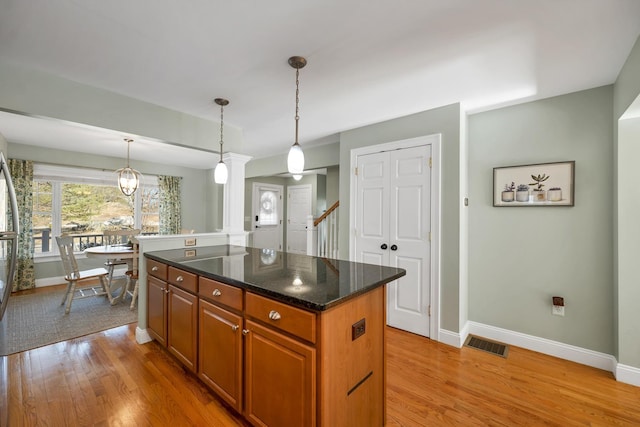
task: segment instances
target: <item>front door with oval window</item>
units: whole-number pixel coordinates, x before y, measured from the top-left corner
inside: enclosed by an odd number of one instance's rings
[[[282,250],[282,239],[283,241],[282,222],[283,203],[282,198],[283,186],[263,183],[253,183],[252,211],[253,215],[252,220],[252,246],[259,248],[265,248],[278,250]]]

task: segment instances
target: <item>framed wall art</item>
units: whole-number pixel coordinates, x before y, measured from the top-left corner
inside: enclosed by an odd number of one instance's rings
[[[574,193],[575,161],[559,162],[503,167],[497,167],[493,169],[493,206],[500,207],[563,206],[574,206]]]

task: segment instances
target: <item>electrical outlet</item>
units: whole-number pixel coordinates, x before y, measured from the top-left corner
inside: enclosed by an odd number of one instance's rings
[[[565,307],[563,306],[559,306],[555,305],[553,306],[552,307],[552,313],[553,315],[564,316],[565,314]]]

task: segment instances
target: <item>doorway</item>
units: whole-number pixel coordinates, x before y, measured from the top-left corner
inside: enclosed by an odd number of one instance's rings
[[[282,222],[283,208],[283,202],[282,198],[283,186],[279,185],[260,183],[253,183],[252,194],[252,228],[253,246],[259,248],[282,250],[283,232]]]
[[[387,323],[392,326],[428,337],[437,336],[439,283],[438,276],[439,243],[433,239],[439,234],[433,232],[439,228],[439,151],[440,135],[433,135],[352,150],[351,204],[350,225],[353,232],[350,239],[350,259],[361,262],[405,268],[407,275],[387,285]]]
[[[312,185],[296,185],[287,187],[287,252],[292,253],[303,254],[307,254],[307,232],[306,225],[308,216],[312,214]]]

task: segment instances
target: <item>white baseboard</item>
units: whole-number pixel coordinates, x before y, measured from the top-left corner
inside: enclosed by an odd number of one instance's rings
[[[640,369],[638,368],[618,363],[615,370],[614,374],[617,380],[621,382],[629,384],[640,387]]]
[[[147,330],[136,327],[135,335],[136,337],[136,342],[139,344],[144,344],[148,342],[152,341],[152,339]]]
[[[51,286],[57,285],[66,284],[66,282],[63,276],[59,276],[61,277],[53,277],[38,279],[35,280],[35,284],[36,288]]]
[[[63,276],[59,276],[57,277],[52,277],[37,279],[35,281],[35,287],[38,288],[50,286],[61,285],[67,284]],[[114,277],[122,276],[126,273],[126,268],[116,268],[114,271]]]
[[[616,372],[616,368],[617,362],[614,356],[590,350],[567,344],[525,334],[496,327],[475,322],[469,321],[468,326],[469,333],[475,335],[549,355],[611,372]]]
[[[440,329],[439,334],[438,341],[448,345],[456,347],[461,348],[467,335],[463,333],[461,334],[444,329]]]

